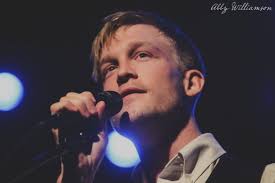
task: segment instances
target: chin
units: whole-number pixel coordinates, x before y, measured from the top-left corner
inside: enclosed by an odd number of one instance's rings
[[[170,100],[175,98],[170,98],[162,101],[150,99],[151,100],[141,100],[143,99],[132,101],[123,106],[122,110],[111,118],[111,122],[113,127],[120,133],[125,136],[129,137],[143,143],[153,145],[156,139],[151,136],[158,136],[167,132],[171,124],[166,122],[170,120],[176,116],[171,112],[179,106],[179,100]]]
[[[126,129],[124,128],[132,126],[136,123],[144,116],[142,112],[130,110],[125,110],[121,109],[123,110],[119,112],[119,113],[111,118],[111,121],[113,125],[116,129],[122,129],[120,128]]]
[[[142,125],[143,126],[146,126],[154,121],[158,120],[162,120],[161,116],[171,110],[175,105],[171,102],[167,104],[151,105],[155,103],[157,103],[153,100],[145,100],[147,101],[141,100],[136,100],[123,106],[123,107],[119,113],[115,115],[111,118],[111,121],[113,125],[116,129],[132,129],[136,127],[134,126],[139,126],[140,129]]]

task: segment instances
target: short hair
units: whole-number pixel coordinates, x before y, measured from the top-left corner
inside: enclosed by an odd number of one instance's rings
[[[103,81],[100,75],[100,71],[98,67],[103,47],[104,47],[106,43],[115,33],[120,27],[125,26],[129,26],[139,24],[145,24],[154,26],[156,28],[171,40],[172,43],[175,47],[179,60],[179,65],[183,71],[191,69],[196,69],[200,71],[205,76],[205,68],[203,60],[199,51],[192,41],[178,26],[173,23],[154,13],[141,11],[124,11],[114,13],[104,18],[102,23],[102,27],[92,43],[91,58],[93,62],[93,66],[92,77],[93,81],[101,85]]]

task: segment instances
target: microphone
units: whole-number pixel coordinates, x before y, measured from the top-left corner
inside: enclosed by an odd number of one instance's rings
[[[19,182],[36,171],[49,162],[53,164],[57,163],[59,170],[61,158],[65,168],[64,178],[65,182],[76,182],[80,180],[76,170],[78,159],[78,153],[81,152],[87,155],[91,150],[91,144],[97,141],[97,135],[100,128],[99,119],[96,117],[85,118],[78,113],[72,112],[65,112],[59,115],[54,115],[47,119],[39,122],[30,129],[29,133],[19,139],[17,144],[7,151],[8,153],[6,159],[8,164],[16,164],[17,153],[20,152],[20,158],[26,159],[30,168],[24,165],[24,170],[17,169],[24,172],[14,178],[9,182]],[[121,95],[113,91],[105,91],[94,94],[96,102],[103,101],[106,103],[106,108],[104,114],[108,117],[113,116],[121,110],[123,103]],[[59,128],[59,135],[60,143],[56,144],[53,144],[52,139],[49,143],[47,136],[53,133],[49,130],[53,128]],[[10,163],[11,161],[15,163]]]
[[[81,124],[81,122],[86,121],[96,120],[95,117],[85,118],[78,113],[72,112],[64,112],[64,113],[57,115],[52,115],[49,119],[42,121],[39,122],[36,126],[36,127],[41,128],[45,128],[50,129],[55,128],[53,129],[60,128],[77,128],[82,127],[80,128],[84,128],[86,127],[81,125],[93,125],[89,123],[87,124]],[[120,111],[122,107],[123,103],[123,101],[121,95],[114,91],[105,91],[95,94],[96,102],[103,101],[104,101],[106,105],[105,114],[108,118],[114,115]]]
[[[106,103],[106,114],[109,118],[110,117],[114,115],[120,111],[123,105],[123,103],[122,96],[116,92],[114,91],[103,91],[105,92],[101,92],[96,95],[96,102],[103,101]]]

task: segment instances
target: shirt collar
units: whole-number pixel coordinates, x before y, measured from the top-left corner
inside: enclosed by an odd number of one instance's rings
[[[199,136],[193,140],[181,149],[177,155],[169,161],[158,177],[162,179],[175,180],[179,179],[182,174],[190,174],[193,181],[194,181],[206,170],[209,165],[217,159],[223,154],[225,153],[224,149],[221,147],[212,134],[207,133]],[[175,172],[179,172],[176,175]]]

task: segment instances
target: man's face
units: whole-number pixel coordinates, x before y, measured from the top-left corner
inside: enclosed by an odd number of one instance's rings
[[[140,24],[130,26],[124,26],[118,29],[114,35],[105,46],[102,50],[102,54],[99,65],[102,76],[104,78],[103,87],[105,91],[110,90],[116,91],[122,95],[123,99],[123,105],[122,110],[111,119],[114,126],[119,128],[120,124],[121,116],[127,113],[128,120],[132,124],[140,123],[141,120],[145,121],[155,115],[166,113],[179,106],[182,99],[183,92],[182,81],[182,74],[177,63],[178,56],[177,55],[173,44],[167,37],[156,28],[150,25]]]

